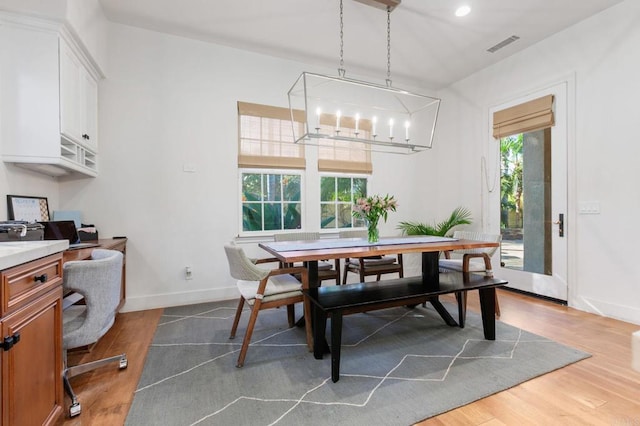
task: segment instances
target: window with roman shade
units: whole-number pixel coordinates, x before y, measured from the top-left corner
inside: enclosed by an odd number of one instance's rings
[[[369,146],[364,143],[359,145],[353,142],[344,142],[337,140],[328,140],[324,139],[320,141],[318,148],[318,171],[325,172],[362,173],[371,174],[373,170],[371,159],[371,152]],[[319,124],[325,133],[332,133],[339,129],[341,135],[346,137],[357,138],[357,137],[370,138],[372,124],[370,120],[353,117],[338,117],[337,115],[323,114],[322,120]],[[353,149],[354,147],[362,149]]]
[[[239,127],[238,168],[245,168],[305,169],[305,163],[304,146],[294,143],[290,109],[285,108],[242,102],[238,102],[238,123]],[[303,111],[296,111],[293,116],[299,126],[303,126]]]
[[[494,112],[493,117],[493,137],[497,139],[516,134],[525,133],[548,128],[554,125],[553,100],[553,95],[548,95],[502,110]]]

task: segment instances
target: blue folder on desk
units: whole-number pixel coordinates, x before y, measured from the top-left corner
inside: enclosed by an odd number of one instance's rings
[[[53,210],[51,221],[64,221],[73,220],[75,224],[76,228],[82,228],[81,221],[81,212],[78,210]]]

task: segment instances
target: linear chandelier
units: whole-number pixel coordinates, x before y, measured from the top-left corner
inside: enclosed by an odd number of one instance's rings
[[[440,99],[393,87],[391,82],[390,45],[390,13],[402,0],[355,0],[363,3],[387,10],[387,76],[385,85],[356,80],[345,77],[343,54],[343,0],[340,0],[340,64],[337,77],[307,72],[302,72],[288,93],[289,102],[295,143],[320,146],[338,146],[344,149],[351,149],[403,154],[412,154],[431,148],[440,104]]]

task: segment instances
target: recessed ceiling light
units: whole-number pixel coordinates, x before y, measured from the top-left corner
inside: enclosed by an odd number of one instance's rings
[[[456,10],[455,14],[457,17],[461,17],[465,16],[470,13],[471,9],[470,6],[466,5],[462,5]]]

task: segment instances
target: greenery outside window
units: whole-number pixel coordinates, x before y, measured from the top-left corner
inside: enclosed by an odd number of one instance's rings
[[[321,176],[320,202],[321,214],[321,229],[339,229],[361,227],[366,226],[363,220],[352,216],[352,206],[357,198],[363,197],[367,197],[367,178],[355,176]]]
[[[273,171],[264,173],[256,171],[245,171],[241,173],[242,209],[242,232],[283,230],[294,229],[301,229],[302,225],[301,174],[293,172],[280,173]]]

